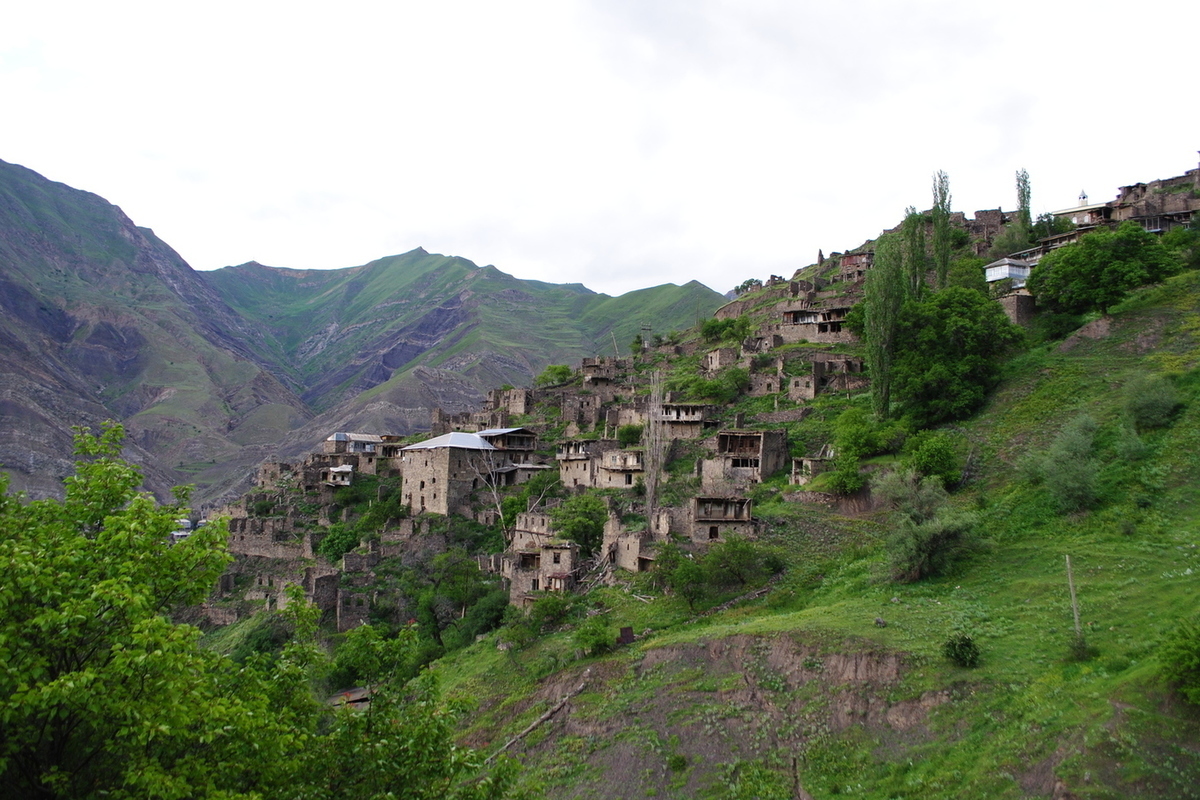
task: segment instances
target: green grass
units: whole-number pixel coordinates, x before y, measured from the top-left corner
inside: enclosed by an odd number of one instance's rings
[[[644,604],[618,586],[598,595],[614,625],[631,624],[644,639],[606,658],[577,661],[567,632],[547,636],[523,651],[498,655],[486,641],[438,667],[451,691],[476,697],[481,713],[466,729],[471,741],[501,741],[536,715],[531,708],[514,721],[504,715],[553,685],[573,682],[590,666],[592,683],[569,712],[573,731],[601,731],[593,737],[548,729],[524,750],[532,788],[547,764],[552,776],[541,784],[550,796],[726,797],[761,778],[761,797],[790,797],[794,778],[814,797],[929,798],[1049,796],[1060,779],[1076,797],[1200,797],[1200,709],[1182,703],[1157,676],[1156,646],[1175,621],[1200,609],[1200,373],[1198,369],[1195,273],[1135,296],[1117,312],[1108,338],[1042,346],[1011,361],[1004,381],[980,415],[958,426],[973,452],[974,478],[952,501],[977,513],[985,547],[948,575],[912,584],[889,582],[884,541],[889,523],[884,515],[853,519],[780,499],[784,486],[771,482],[755,490],[764,542],[785,556],[791,568],[766,597],[695,620],[678,600],[646,588],[643,575],[628,579],[632,591],[655,598]],[[1047,448],[1065,422],[1080,412],[1097,419],[1100,501],[1088,512],[1059,514],[1045,486],[1025,484],[1015,463]],[[1120,459],[1115,442],[1124,417],[1122,387],[1137,375],[1169,367],[1187,403],[1168,429],[1141,432],[1149,453],[1139,463]],[[848,659],[898,664],[894,679],[860,683],[823,679]],[[1098,654],[1080,663],[1068,655],[1074,629],[1064,556],[1072,558],[1084,636]],[[831,398],[813,404],[817,412],[788,430],[816,444],[847,401]],[[978,668],[960,668],[943,658],[941,644],[957,632],[972,635],[983,653]],[[907,709],[914,721],[905,728],[887,716]],[[612,771],[619,763],[625,790],[612,790]],[[669,755],[684,772],[665,767]]]

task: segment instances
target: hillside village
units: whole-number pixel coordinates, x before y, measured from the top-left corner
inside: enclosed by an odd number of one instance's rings
[[[215,514],[229,516],[229,550],[237,557],[203,611],[211,624],[229,624],[259,608],[286,605],[286,587],[295,584],[344,631],[370,620],[373,610],[386,604],[374,572],[382,562],[444,547],[447,533],[437,520],[451,516],[504,532],[502,550],[476,555],[479,570],[502,579],[510,604],[523,609],[545,593],[564,592],[615,580],[621,571],[651,570],[661,545],[671,541],[698,552],[714,543],[756,535],[753,488],[784,475],[787,501],[835,506],[847,499],[814,486],[833,458],[832,442],[793,435],[822,394],[860,395],[870,387],[862,349],[846,323],[874,263],[874,240],[859,247],[819,257],[817,263],[753,286],[716,312],[713,330],[647,335],[634,342],[629,355],[596,356],[531,388],[494,388],[480,410],[456,415],[433,409],[428,439],[359,431],[334,431],[300,463],[267,462],[259,467],[255,490]],[[1011,322],[1027,325],[1036,309],[1024,282],[1042,257],[1090,232],[1130,220],[1155,233],[1188,222],[1200,208],[1200,168],[1173,178],[1121,188],[1113,202],[1080,204],[1051,215],[1062,230],[982,265],[984,277]],[[589,556],[554,527],[553,505],[534,497],[509,520],[502,501],[549,475],[570,495],[599,489],[607,510],[601,545]],[[351,521],[344,493],[368,481],[375,495],[368,502],[396,510],[334,560],[321,556],[322,543],[333,525]],[[992,209],[951,215],[963,252],[985,260],[1016,214]],[[738,404],[697,399],[692,391],[664,388],[665,375],[711,381],[730,380]]]

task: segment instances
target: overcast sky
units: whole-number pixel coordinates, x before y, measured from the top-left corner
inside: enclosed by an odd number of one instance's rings
[[[787,276],[824,253],[853,247],[899,221],[907,205],[929,208],[932,173],[948,171],[955,211],[1015,206],[1014,171],[1030,171],[1034,213],[1073,206],[1082,188],[1094,202],[1113,199],[1120,185],[1177,175],[1197,166],[1200,131],[1195,48],[1200,2],[1173,0],[1153,4],[1011,0],[1005,3],[760,0],[586,0],[447,2],[59,2],[9,3],[0,30],[0,158],[105,197],[170,244],[197,270],[253,261],[291,268],[344,268],[421,246],[527,278],[583,284],[609,294],[695,278],[722,293],[748,277]]]

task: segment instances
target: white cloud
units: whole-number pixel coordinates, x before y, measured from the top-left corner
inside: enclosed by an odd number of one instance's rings
[[[200,270],[248,260],[300,268],[349,266],[419,246],[495,265],[521,277],[581,283],[608,293],[694,277],[721,291],[752,275],[785,274],[833,250],[848,248],[896,223],[906,205],[928,206],[931,174],[946,169],[958,210],[1014,205],[1013,172],[1023,166],[1032,174],[1035,212],[1070,205],[1081,189],[1106,200],[1124,183],[1174,175],[1194,166],[1198,112],[1186,93],[1193,60],[1169,33],[1199,21],[1191,3],[1167,2],[1147,16],[1104,2],[1083,8],[1023,0],[998,6],[946,2],[802,4],[782,0],[577,2],[363,2],[342,8],[312,3],[42,3],[11,10],[0,34],[0,88],[7,108],[0,157],[104,196],[164,238]]]

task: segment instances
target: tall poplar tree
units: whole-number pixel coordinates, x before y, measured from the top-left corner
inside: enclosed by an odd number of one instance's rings
[[[904,255],[901,241],[894,235],[883,235],[876,243],[874,265],[866,276],[864,288],[864,310],[866,358],[871,377],[871,393],[873,410],[877,418],[886,419],[889,415],[893,361],[901,308],[907,293]]]
[[[928,268],[925,233],[925,221],[923,215],[918,212],[915,207],[908,207],[901,231],[903,242],[903,260],[907,295],[918,299],[923,292],[925,285],[925,278]]]
[[[938,289],[944,289],[947,284],[951,251],[951,232],[950,227],[951,199],[948,174],[944,171],[939,169],[934,175],[932,216],[933,220],[933,237],[932,248]]]

